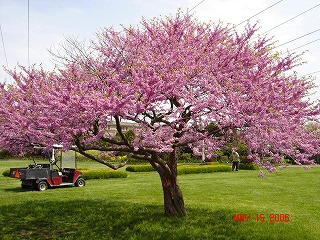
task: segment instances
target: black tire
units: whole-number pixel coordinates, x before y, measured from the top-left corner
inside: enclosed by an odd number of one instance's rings
[[[43,191],[47,190],[48,186],[47,182],[45,181],[40,181],[37,185],[37,190],[39,191]]]
[[[85,186],[86,182],[85,181],[82,177],[80,177],[76,180],[75,185],[77,187],[81,187]]]

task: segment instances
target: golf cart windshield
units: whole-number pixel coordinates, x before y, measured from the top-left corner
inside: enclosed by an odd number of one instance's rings
[[[60,168],[76,168],[76,155],[75,151],[71,150],[65,152],[61,152],[61,157]]]

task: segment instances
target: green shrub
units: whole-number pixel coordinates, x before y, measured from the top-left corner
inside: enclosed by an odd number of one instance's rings
[[[212,153],[215,155],[219,156],[220,157],[224,155],[224,152],[221,150],[216,150]]]
[[[77,170],[81,171],[85,171],[89,170],[89,168],[83,167],[77,167]]]
[[[103,153],[105,152],[101,152],[97,150],[89,150],[85,152],[87,152],[87,153],[92,155],[97,158],[99,158],[105,160],[110,160],[110,158]],[[76,153],[76,157],[77,161],[92,161],[92,160],[83,155],[79,153]]]
[[[219,162],[201,162],[200,165],[212,165],[210,166],[215,165],[221,165],[221,163]]]
[[[104,170],[89,170],[87,171],[82,171],[83,175],[83,178],[87,180],[92,179],[101,179],[118,178],[125,178],[127,177],[127,173],[123,171]]]
[[[99,179],[118,178],[125,178],[127,177],[127,173],[123,171],[104,170],[86,170],[84,167],[82,170],[83,178],[87,180],[90,179]],[[10,177],[10,169],[3,171],[2,175],[6,177]],[[79,168],[78,170],[80,170]]]
[[[181,160],[177,159],[177,162],[180,163],[200,163],[202,160],[200,155],[200,157],[196,156],[192,156],[189,160]]]
[[[178,171],[178,175],[185,174],[205,173],[220,172],[230,172],[231,170],[230,166],[226,165],[215,165],[217,166],[203,165],[205,166],[201,166],[183,167],[179,167],[177,171]]]
[[[187,162],[191,162],[192,160],[191,154],[189,153],[181,153],[178,157],[178,161]]]
[[[148,163],[146,160],[137,159],[132,157],[130,158],[129,159],[129,160],[127,164],[128,165],[138,165],[136,164],[140,165],[143,164],[141,165]]]
[[[10,155],[9,151],[5,150],[0,150],[0,159],[6,158],[11,156]]]
[[[182,174],[201,173],[222,172],[226,172],[231,171],[231,170],[230,166],[226,165],[222,165],[218,163],[214,162],[210,162],[212,163],[202,163],[205,165],[197,166],[178,166],[177,170],[178,174]],[[148,165],[138,165],[134,166],[128,166],[125,171],[134,172],[148,172],[155,171],[155,170],[152,166]]]
[[[133,172],[148,172],[155,171],[155,169],[150,165],[136,165],[134,166],[128,166],[126,169],[126,171]]]
[[[201,162],[201,156],[193,155],[195,154],[187,152],[184,152],[177,154],[177,162],[180,163],[197,163]]]
[[[239,165],[239,169],[248,170],[257,170],[259,169],[258,166],[257,167],[254,163],[250,162],[252,163],[240,163]]]
[[[10,177],[10,169],[5,170],[2,174],[2,175],[6,177]]]
[[[219,162],[224,163],[230,162],[229,161],[229,159],[227,155],[224,155],[220,157]]]

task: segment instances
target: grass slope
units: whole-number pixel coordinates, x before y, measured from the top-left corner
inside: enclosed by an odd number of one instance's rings
[[[179,176],[179,181],[183,192],[188,213],[188,218],[168,218],[163,215],[163,204],[161,184],[157,172],[137,173],[128,173],[128,178],[118,179],[88,180],[86,186],[82,188],[73,187],[50,189],[44,192],[40,192],[20,189],[20,180],[0,176],[0,239],[133,239],[315,239],[319,239],[320,233],[319,221],[320,217],[320,168],[316,167],[309,171],[296,167],[290,167],[282,171],[273,174],[269,174],[263,179],[258,178],[258,171],[246,171],[183,175]],[[10,167],[27,166],[22,162],[0,160],[0,173]],[[270,222],[270,214],[290,214],[290,222]],[[234,222],[234,214],[251,214],[247,222]],[[265,222],[256,222],[255,214],[264,214]],[[88,162],[85,167],[91,167]]]

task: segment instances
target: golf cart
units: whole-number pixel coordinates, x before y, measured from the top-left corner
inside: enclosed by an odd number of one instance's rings
[[[40,191],[44,191],[49,187],[72,186],[80,187],[85,186],[85,181],[82,176],[82,173],[76,169],[75,152],[73,151],[62,152],[61,150],[63,146],[54,144],[52,148],[52,154],[48,164],[44,163],[37,164],[34,157],[33,161],[34,163],[25,168],[10,168],[10,176],[13,178],[21,178],[21,186],[23,189],[28,188],[33,188]],[[42,146],[34,146],[34,152],[48,153],[47,149]],[[60,159],[60,166],[57,165],[56,154]]]

